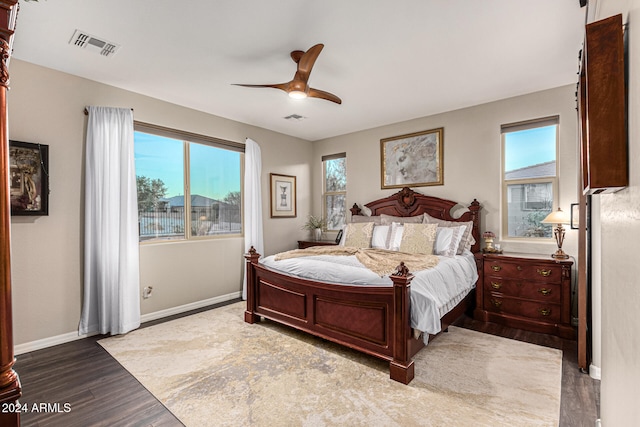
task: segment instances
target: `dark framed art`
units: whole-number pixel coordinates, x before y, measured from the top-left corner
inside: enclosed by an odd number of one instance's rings
[[[443,127],[430,130],[383,139],[381,141],[381,188],[401,188],[406,186],[415,187],[420,186],[443,185]]]
[[[11,215],[18,216],[41,216],[48,215],[49,175],[49,166],[48,145],[10,140],[9,145],[9,154]]]
[[[271,217],[274,218],[296,217],[296,176],[283,175],[271,173],[270,176],[270,195]]]

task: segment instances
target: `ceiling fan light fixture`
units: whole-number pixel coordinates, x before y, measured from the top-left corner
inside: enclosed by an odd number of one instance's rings
[[[302,99],[307,98],[307,93],[302,91],[292,91],[288,93],[289,97],[295,99]]]

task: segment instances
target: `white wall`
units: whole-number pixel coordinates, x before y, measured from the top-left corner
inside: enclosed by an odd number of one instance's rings
[[[293,248],[297,239],[307,236],[300,228],[310,209],[310,162],[312,158],[312,144],[306,141],[207,114],[13,59],[10,64],[10,90],[8,94],[10,139],[50,145],[50,198],[49,215],[40,217],[12,217],[12,283],[15,353],[71,339],[77,332],[82,300],[83,172],[84,143],[86,120],[83,110],[88,105],[133,107],[135,120],[241,142],[250,137],[260,144],[263,158],[262,190],[265,195],[263,210],[265,221],[265,251],[271,253]],[[194,242],[141,245],[141,286],[153,285],[153,297],[141,302],[142,315],[168,310],[200,301],[239,295],[241,283],[243,239],[236,237]],[[293,219],[269,219],[268,195],[269,191],[268,175],[270,171],[297,176],[298,196],[298,217]]]
[[[638,385],[640,381],[640,317],[638,313],[640,305],[640,265],[637,261],[638,243],[640,239],[640,43],[640,3],[635,0],[600,0],[589,5],[595,7],[595,19],[599,20],[619,13],[623,13],[623,22],[628,24],[628,123],[630,184],[628,188],[613,194],[595,196],[600,198],[601,245],[601,296],[602,325],[601,402],[600,412],[603,427],[640,425],[640,408],[638,396]]]
[[[481,230],[491,230],[497,233],[500,229],[501,183],[501,125],[549,116],[559,115],[559,206],[569,213],[570,203],[577,203],[578,170],[575,98],[575,85],[563,87],[399,123],[314,142],[314,162],[313,189],[315,194],[321,194],[321,155],[347,151],[347,204],[350,208],[355,203],[361,204],[396,193],[398,189],[381,190],[380,139],[442,127],[444,128],[444,185],[417,188],[419,192],[448,199],[467,205],[475,198],[482,204],[481,218]],[[523,243],[499,238],[505,251],[533,253],[554,253],[556,248],[554,240],[543,243]],[[574,257],[577,253],[577,232],[568,229],[564,249]],[[321,213],[321,197],[313,199],[313,211]]]

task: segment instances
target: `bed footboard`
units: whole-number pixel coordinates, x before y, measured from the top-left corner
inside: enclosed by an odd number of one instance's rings
[[[402,263],[392,277],[393,287],[352,286],[322,283],[284,275],[264,267],[257,262],[260,256],[253,248],[245,255],[247,271],[247,307],[243,319],[248,323],[256,323],[263,317],[382,359],[390,362],[390,378],[408,385],[414,376],[414,365],[411,359],[416,347],[410,325],[410,282],[413,277]]]

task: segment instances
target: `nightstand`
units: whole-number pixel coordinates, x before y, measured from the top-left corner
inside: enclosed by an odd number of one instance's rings
[[[336,242],[333,240],[321,240],[317,241],[311,240],[298,240],[298,249],[303,249],[314,246],[329,246],[336,245]]]
[[[510,327],[555,335],[568,339],[575,339],[575,330],[571,324],[571,269],[573,262],[569,260],[557,260],[545,255],[523,254],[478,254],[477,259],[480,275],[476,289],[476,308],[473,316],[478,320],[503,324]]]

